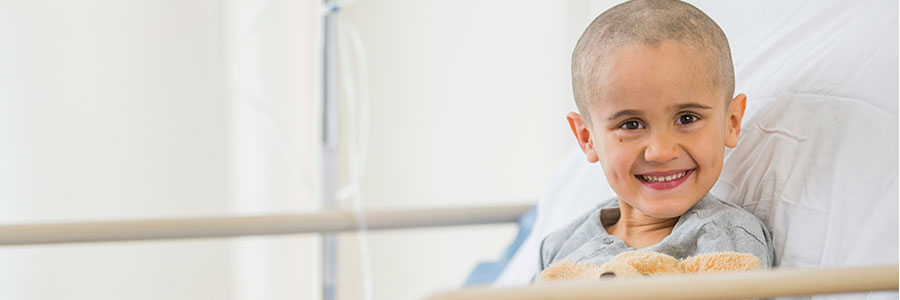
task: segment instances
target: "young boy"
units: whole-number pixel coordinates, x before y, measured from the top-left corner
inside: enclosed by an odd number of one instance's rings
[[[572,70],[574,94],[579,113],[569,113],[567,117],[578,143],[590,162],[599,162],[610,185],[617,195],[616,201],[599,207],[545,238],[541,246],[541,270],[558,261],[566,259],[600,265],[620,253],[638,249],[656,251],[681,259],[703,253],[727,251],[754,254],[766,268],[775,261],[770,235],[761,220],[737,206],[721,201],[708,194],[722,171],[724,147],[736,147],[747,97],[741,93],[733,98],[734,77],[729,45],[723,32],[713,20],[695,7],[679,1],[649,0],[623,3],[604,12],[591,23],[579,40],[573,53]]]

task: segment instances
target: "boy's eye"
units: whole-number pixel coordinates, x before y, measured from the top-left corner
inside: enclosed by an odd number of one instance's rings
[[[689,124],[694,122],[698,120],[700,118],[695,115],[690,114],[686,114],[681,116],[678,118],[678,124]]]
[[[641,129],[645,127],[639,122],[635,121],[634,121],[626,121],[620,125],[620,129],[621,128],[628,130],[632,130]]]

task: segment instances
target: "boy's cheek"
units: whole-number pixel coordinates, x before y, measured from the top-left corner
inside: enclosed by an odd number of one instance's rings
[[[707,153],[714,153],[718,150],[724,151],[726,140],[726,136],[724,131],[711,128],[708,129],[693,135],[688,136],[685,140],[685,146],[700,150],[700,152]]]
[[[602,148],[600,158],[601,164],[607,176],[619,181],[630,177],[630,171],[639,154],[632,148],[619,145],[615,146]]]

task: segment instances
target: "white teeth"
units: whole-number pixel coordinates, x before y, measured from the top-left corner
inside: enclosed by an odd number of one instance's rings
[[[686,175],[687,171],[684,172],[667,176],[652,176],[640,175],[642,179],[643,179],[648,182],[665,182],[680,178]]]

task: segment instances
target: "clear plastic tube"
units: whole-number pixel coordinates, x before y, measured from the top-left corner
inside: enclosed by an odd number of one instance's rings
[[[351,22],[341,18],[338,27],[339,63],[341,70],[342,87],[344,91],[344,104],[346,105],[347,123],[348,162],[349,180],[348,184],[338,192],[338,199],[342,201],[347,199],[351,200],[359,228],[357,236],[360,249],[360,253],[363,293],[363,300],[371,300],[373,288],[370,251],[367,233],[367,228],[361,192],[361,184],[365,168],[367,156],[369,135],[369,124],[368,63],[361,37]],[[356,72],[351,71],[351,60],[350,52],[354,53]],[[354,80],[352,74],[357,74],[358,82]]]

